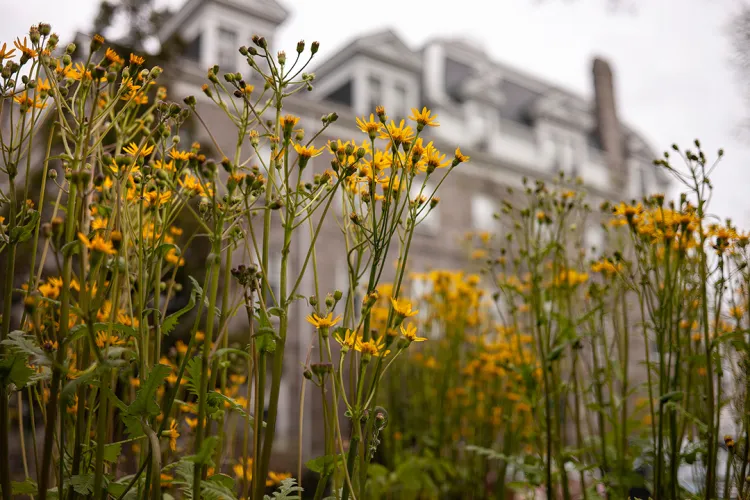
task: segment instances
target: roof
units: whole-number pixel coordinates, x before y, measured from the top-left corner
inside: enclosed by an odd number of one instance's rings
[[[341,49],[315,67],[313,71],[322,76],[333,72],[333,70],[356,55],[361,54],[405,69],[414,72],[421,72],[422,62],[420,56],[405,44],[403,40],[391,29],[385,29],[362,36],[356,37],[343,44]]]
[[[275,25],[279,25],[284,22],[289,15],[289,11],[275,0],[188,0],[164,25],[159,36],[160,41],[163,42],[170,37],[186,22],[200,10],[205,4],[213,3],[235,11],[240,14],[247,14],[270,22]]]

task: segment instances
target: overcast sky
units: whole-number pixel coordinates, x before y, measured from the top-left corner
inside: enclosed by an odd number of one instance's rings
[[[356,35],[391,27],[414,49],[433,36],[468,36],[486,49],[494,58],[590,98],[591,94],[591,59],[597,54],[609,59],[614,69],[620,116],[643,134],[658,153],[675,143],[688,146],[697,136],[711,155],[721,146],[727,153],[714,178],[715,189],[713,212],[730,217],[746,228],[750,228],[750,133],[741,131],[742,123],[750,114],[750,109],[743,97],[744,90],[731,67],[731,50],[727,26],[742,0],[622,0],[635,8],[612,12],[606,0],[379,0],[374,2],[345,0],[279,0],[293,13],[279,33],[278,45],[292,52],[297,39],[321,41],[320,57],[327,56]],[[65,41],[76,30],[88,30],[96,11],[98,0],[26,0],[7,2],[0,17],[0,44],[22,34],[31,23],[49,21]],[[179,6],[182,0],[164,0]]]

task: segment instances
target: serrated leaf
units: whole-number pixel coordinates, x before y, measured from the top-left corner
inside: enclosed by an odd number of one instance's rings
[[[122,452],[122,442],[116,442],[108,444],[104,445],[103,459],[108,462],[117,462]]]
[[[341,456],[337,454],[338,455],[325,455],[312,459],[305,463],[305,465],[308,469],[321,475],[322,476],[328,475],[332,473],[336,464],[343,461]]]
[[[215,466],[211,458],[218,443],[218,436],[211,436],[205,439],[198,454],[187,456],[183,460],[197,464],[209,466]]]
[[[70,478],[70,485],[74,490],[76,492],[82,495],[87,495],[93,493],[94,485],[94,474],[81,474],[79,475],[75,475]]]
[[[21,353],[13,353],[4,359],[0,360],[0,385],[6,387],[12,383],[18,389],[23,388],[31,379],[35,372],[35,370],[27,366],[28,356]]]
[[[156,400],[156,391],[163,383],[165,379],[171,372],[171,367],[163,364],[156,364],[153,368],[145,382],[142,383],[133,402],[128,408],[128,413],[133,416],[145,416],[150,417],[158,415],[160,410]]]
[[[13,481],[11,483],[11,490],[14,495],[36,495],[38,491],[38,487],[36,483],[28,477],[27,479],[21,482]]]
[[[163,335],[169,335],[177,325],[180,318],[182,316],[191,310],[195,305],[197,296],[201,293],[200,288],[193,287],[188,304],[179,310],[166,317],[161,326],[161,331]]]
[[[196,356],[189,360],[185,369],[185,373],[186,387],[194,396],[198,396],[200,391],[201,364],[202,356]]]

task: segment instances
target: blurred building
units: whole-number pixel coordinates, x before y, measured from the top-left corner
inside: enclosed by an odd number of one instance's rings
[[[298,94],[286,100],[286,111],[301,117],[300,126],[310,133],[320,129],[320,117],[334,110],[341,118],[320,137],[319,145],[332,138],[363,140],[353,118],[371,114],[377,105],[383,105],[392,119],[408,116],[411,108],[427,106],[439,116],[440,127],[426,131],[440,150],[452,151],[457,144],[472,160],[454,171],[439,192],[441,204],[417,230],[411,253],[413,270],[466,267],[466,255],[461,242],[466,231],[497,231],[495,214],[508,186],[519,188],[524,177],[555,182],[560,171],[581,179],[594,207],[604,200],[628,200],[667,190],[668,180],[652,163],[655,154],[637,132],[618,119],[613,75],[610,65],[602,59],[593,60],[593,99],[577,95],[490,58],[483,49],[461,39],[435,38],[416,50],[406,45],[396,32],[387,30],[353,39],[332,54],[325,49],[317,56],[321,61],[309,70],[315,73],[314,92]],[[252,35],[263,35],[274,48],[274,34],[290,13],[275,0],[189,0],[163,27],[162,42],[179,35],[186,47],[166,73],[172,80],[171,97],[178,100],[189,94],[199,98],[198,110],[223,149],[234,150],[236,131],[224,114],[200,92],[209,66],[219,64],[222,72],[240,71],[248,82],[258,84],[237,47],[250,44]],[[284,364],[286,370],[277,432],[279,449],[296,456],[301,372],[309,352],[317,357],[315,330],[303,320],[308,311],[305,301],[295,302]],[[333,219],[324,228],[317,243],[322,293],[346,287],[346,265],[338,226]],[[305,458],[315,456],[322,448],[323,439],[318,418],[305,418],[303,445]],[[290,274],[296,277],[309,241],[294,241]],[[602,245],[603,231],[597,222],[587,224],[585,238],[588,246]],[[212,141],[201,127],[186,131],[186,139],[208,144]],[[279,278],[280,256],[272,260],[268,274],[274,287]],[[324,155],[313,159],[307,173],[324,170],[329,161]],[[306,416],[319,414],[319,398],[307,396]],[[311,280],[303,280],[301,294],[309,297],[313,292]],[[248,328],[239,321],[235,334]]]

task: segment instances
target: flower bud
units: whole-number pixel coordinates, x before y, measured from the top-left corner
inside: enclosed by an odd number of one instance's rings
[[[296,52],[299,54],[300,54],[304,51],[305,45],[305,44],[304,40],[300,40],[297,44],[296,48]]]
[[[66,55],[71,55],[75,52],[76,48],[76,44],[75,43],[71,43],[67,45],[66,50]],[[70,63],[64,63],[66,65]]]
[[[311,45],[310,50],[312,54],[316,54],[317,53],[319,49],[319,45],[320,45],[318,41],[314,41]]]
[[[95,34],[92,39],[90,45],[90,49],[92,53],[98,51],[102,46],[104,42],[104,37],[99,34]]]

